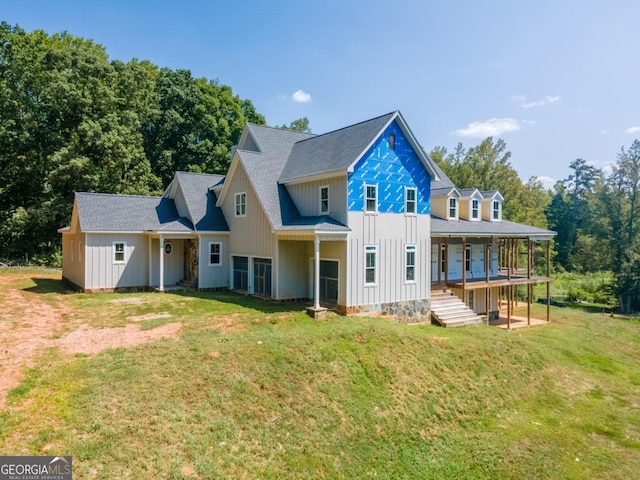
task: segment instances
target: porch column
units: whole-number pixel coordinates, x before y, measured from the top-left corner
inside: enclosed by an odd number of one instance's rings
[[[445,286],[448,286],[448,270],[449,270],[448,266],[449,256],[448,251],[449,243],[449,239],[448,236],[445,240],[445,273],[445,279],[444,277],[445,282]]]
[[[315,258],[314,261],[315,266],[314,279],[314,308],[319,311],[320,307],[320,250],[320,239],[318,235],[316,235],[314,241]]]
[[[551,321],[550,320],[550,272],[551,262],[550,257],[551,253],[550,248],[550,240],[547,240],[547,275],[546,294],[547,300],[546,304],[547,316],[547,322]]]
[[[148,286],[150,287],[152,284],[152,240],[150,234],[148,237]]]
[[[463,237],[462,240],[462,279],[463,297],[466,304],[466,262],[467,258],[466,251],[466,237]]]
[[[489,285],[490,279],[491,261],[490,246],[490,240],[491,239],[487,238],[485,248],[485,265],[486,281],[487,285]]]
[[[437,276],[438,284],[441,284],[442,278],[441,280],[442,264],[442,242],[440,238],[438,238],[437,257]]]
[[[159,264],[159,291],[164,291],[164,239],[162,235],[160,235],[159,242],[160,247],[159,249],[160,253]]]

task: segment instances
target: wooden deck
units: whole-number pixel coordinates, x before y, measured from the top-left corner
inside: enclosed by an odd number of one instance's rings
[[[525,275],[511,275],[510,277],[506,275],[491,276],[488,283],[486,277],[480,278],[467,278],[463,285],[462,279],[449,280],[445,285],[444,281],[438,283],[437,281],[432,284],[432,289],[437,289],[442,287],[455,288],[469,290],[484,288],[499,287],[513,285],[521,285],[543,283],[549,282],[550,278],[546,276],[531,276],[530,278]]]

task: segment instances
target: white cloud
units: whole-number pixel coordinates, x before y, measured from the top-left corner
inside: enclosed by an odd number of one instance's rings
[[[555,184],[557,181],[557,179],[547,176],[537,176],[536,179],[542,184],[545,189],[552,189]]]
[[[307,103],[311,101],[312,100],[312,96],[308,93],[307,93],[302,90],[296,90],[291,96],[292,100],[298,103]]]
[[[484,138],[491,136],[494,136],[513,131],[520,130],[520,126],[517,120],[512,118],[494,118],[484,122],[471,122],[466,128],[455,130],[452,134],[463,137]]]
[[[632,134],[639,133],[640,131],[640,126],[635,126],[628,128],[626,131],[626,133]]]
[[[543,99],[536,101],[528,101],[528,96],[520,94],[521,95],[513,95],[511,98],[512,101],[519,103],[522,108],[528,109],[536,107],[541,107],[557,103],[558,103],[562,97],[558,96],[547,95]]]

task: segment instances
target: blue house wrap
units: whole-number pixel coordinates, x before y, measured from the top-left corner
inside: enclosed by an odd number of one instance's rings
[[[425,167],[402,131],[394,120],[375,143],[356,164],[353,172],[348,175],[348,211],[364,211],[365,185],[377,185],[378,191],[378,212],[385,213],[405,213],[405,190],[414,186],[417,190],[417,204],[416,213],[421,214],[430,214],[430,186],[431,178]],[[391,149],[389,137],[392,133],[395,137],[395,149]]]

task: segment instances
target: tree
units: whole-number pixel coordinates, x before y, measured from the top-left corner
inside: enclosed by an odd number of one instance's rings
[[[306,133],[312,133],[309,122],[309,120],[306,116],[299,119],[292,121],[288,126],[285,124],[277,127],[277,128],[295,131]]]

